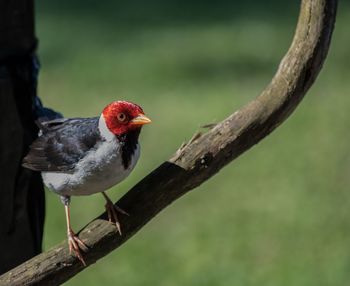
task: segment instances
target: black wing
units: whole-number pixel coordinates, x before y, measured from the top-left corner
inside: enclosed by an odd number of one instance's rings
[[[96,147],[97,143],[102,140],[98,128],[98,123],[99,117],[87,118],[57,119],[50,121],[39,123],[41,131],[41,135],[34,141],[30,147],[30,151],[24,159],[22,165],[27,168],[37,171],[72,172],[75,166],[86,154],[86,152]]]

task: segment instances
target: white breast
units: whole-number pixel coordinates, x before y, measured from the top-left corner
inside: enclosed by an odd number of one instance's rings
[[[100,131],[106,141],[101,142],[97,149],[90,151],[76,166],[73,174],[56,172],[42,172],[43,180],[46,186],[58,194],[70,196],[75,195],[88,195],[99,192],[104,191],[120,182],[128,176],[135,166],[138,160],[140,153],[140,148],[138,144],[127,169],[125,169],[122,163],[121,149],[118,141],[114,135],[112,136],[107,128],[103,129],[105,126],[103,117],[99,125]]]

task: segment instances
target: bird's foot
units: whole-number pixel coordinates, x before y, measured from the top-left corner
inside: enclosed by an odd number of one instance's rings
[[[109,222],[115,224],[117,231],[120,235],[122,235],[121,228],[118,218],[117,213],[118,212],[125,215],[129,216],[129,214],[122,209],[115,205],[113,203],[111,200],[107,200],[105,206],[108,216]]]
[[[73,251],[75,255],[78,258],[84,266],[86,266],[86,263],[81,252],[81,249],[84,253],[85,252],[88,250],[88,246],[70,229],[69,229],[67,234],[68,238],[69,251],[71,255]]]

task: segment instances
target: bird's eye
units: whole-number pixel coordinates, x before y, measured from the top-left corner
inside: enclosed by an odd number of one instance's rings
[[[117,119],[121,122],[124,122],[126,119],[126,115],[124,113],[120,113],[117,115]]]

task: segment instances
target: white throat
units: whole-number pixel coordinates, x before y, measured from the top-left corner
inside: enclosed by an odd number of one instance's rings
[[[101,114],[99,121],[98,127],[101,135],[105,140],[110,141],[114,139],[115,139],[115,135],[109,130],[106,124],[106,122],[103,114]]]

